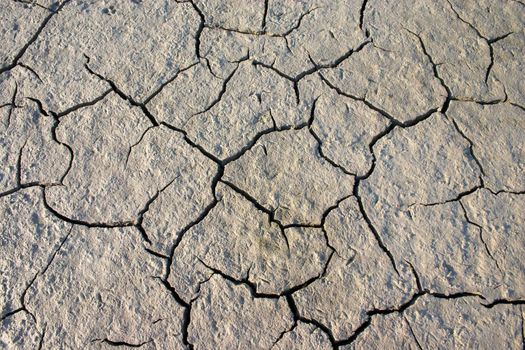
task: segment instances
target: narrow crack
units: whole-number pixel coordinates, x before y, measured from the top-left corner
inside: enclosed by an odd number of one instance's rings
[[[90,57],[85,54],[84,55],[87,61],[84,65],[85,69],[91,74],[95,76],[102,81],[108,83],[112,90],[122,99],[129,102],[133,106],[140,108],[143,113],[149,120],[153,126],[158,126],[160,125],[155,118],[150,112],[147,108],[145,104],[134,100],[132,97],[127,95],[121,90],[118,87],[114,82],[107,78],[99,74],[94,71],[89,67]]]
[[[366,46],[371,43],[371,39],[367,39],[357,47],[351,49],[336,59],[329,63],[319,65],[315,64],[310,56],[310,60],[312,61],[313,67],[297,74],[297,75],[293,77],[286,74],[274,67],[273,64],[267,64],[261,61],[254,60],[253,64],[273,71],[280,76],[293,83],[296,94],[297,102],[300,101],[298,88],[297,86],[300,80],[323,69],[334,68],[338,66],[347,59],[354,54],[359,52]]]
[[[36,77],[39,82],[42,83],[43,83],[43,81],[40,76],[34,69],[27,65],[21,62],[18,62],[17,65],[18,66],[23,68],[27,70]]]
[[[20,297],[20,301],[21,307],[18,308],[1,316],[0,320],[4,321],[3,320],[19,312],[25,312],[30,315],[33,320],[37,323],[37,320],[33,313],[28,310],[26,306],[26,297],[27,293],[33,284],[39,276],[43,276],[45,274],[59,252],[70,236],[74,226],[71,226],[68,232],[65,236],[60,242],[57,248],[53,250],[44,267],[39,271],[37,271],[33,277],[24,289]],[[45,334],[45,327],[44,332]]]
[[[197,14],[199,18],[199,26],[196,31],[195,36],[195,54],[198,59],[202,58],[201,55],[200,51],[201,37],[203,30],[206,24],[206,20],[204,15],[203,13],[193,0],[176,0],[174,1],[180,4],[185,3],[190,3],[194,10]]]
[[[144,239],[148,244],[152,244],[152,242],[149,238],[143,226],[144,215],[147,213],[150,207],[157,198],[181,175],[177,175],[169,182],[163,187],[154,194],[146,203],[143,209],[140,210],[135,221],[135,226],[139,231]]]
[[[5,122],[6,129],[10,127],[11,120],[13,112],[14,109],[18,107],[16,105],[16,101],[18,90],[18,86],[17,82],[15,82],[15,86],[12,97],[11,98],[11,103],[9,104],[9,108],[6,124]]]
[[[264,9],[262,21],[261,28],[264,31],[266,29],[267,19],[269,4],[269,0],[264,0]]]
[[[42,22],[39,27],[29,40],[21,49],[16,55],[11,63],[5,66],[0,68],[0,74],[1,74],[10,70],[17,66],[19,61],[28,49],[37,39],[51,19],[68,3],[72,0],[64,0],[58,7],[56,11],[50,13]]]
[[[193,63],[186,67],[180,69],[171,77],[165,81],[154,91],[147,97],[146,97],[142,103],[142,104],[146,105],[154,98],[160,93],[161,93],[163,89],[177,79],[180,74],[192,68],[201,62],[198,61]]]
[[[483,231],[483,227],[480,225],[472,221],[468,216],[467,211],[464,205],[461,201],[457,201],[462,209],[464,217],[468,224],[470,224],[478,228],[479,230],[479,235],[480,239],[484,246],[487,254],[493,261],[495,264],[497,268],[503,275],[504,278],[505,274],[505,273],[501,268],[498,262],[498,261],[491,252],[484,238]]]
[[[284,239],[289,250],[290,248],[288,239],[285,232],[285,228],[284,224],[275,218],[275,209],[272,210],[268,209],[262,205],[253,197],[250,194],[229,181],[222,179],[218,180],[230,188],[235,192],[243,197],[253,205],[257,209],[267,215],[269,223],[274,223],[279,227],[281,234]]]
[[[59,119],[71,113],[83,108],[95,105],[96,104],[101,101],[113,91],[112,89],[107,89],[109,90],[104,91],[101,95],[96,97],[92,100],[84,102],[78,104],[68,108],[65,110],[61,112],[50,112],[50,113],[55,115]],[[39,100],[40,105],[42,105],[40,101]]]
[[[364,21],[364,17],[368,0],[363,0],[360,10],[359,17],[359,27],[363,32]],[[365,30],[365,35],[368,36],[368,32],[366,31]]]
[[[520,299],[516,300],[498,299],[497,299],[492,302],[487,304],[481,304],[485,307],[490,309],[498,305],[525,305],[525,300]]]
[[[421,345],[421,344],[416,336],[414,331],[408,319],[403,314],[403,318],[407,325],[411,334],[411,335],[416,343],[418,349],[423,350],[423,348]]]
[[[472,29],[476,34],[479,38],[485,41],[489,48],[489,56],[490,60],[489,64],[486,69],[485,77],[484,82],[487,86],[488,81],[492,68],[494,64],[494,54],[492,44],[499,41],[504,39],[514,32],[510,32],[495,38],[488,38],[481,34],[481,32],[471,23],[462,18],[449,0],[446,0],[450,8],[454,13],[457,19],[464,23]]]
[[[452,99],[452,93],[450,89],[445,82],[443,78],[439,75],[438,68],[438,64],[434,61],[432,57],[429,53],[427,49],[423,40],[420,35],[405,28],[406,31],[415,36],[418,40],[422,51],[429,61],[432,67],[433,73],[435,78],[439,81],[441,85],[445,90],[447,94],[445,101],[439,110],[440,112],[444,113],[448,110],[450,102]]]
[[[312,128],[312,125],[314,121],[315,115],[315,109],[317,101],[319,97],[313,101],[313,102],[310,114],[310,118],[308,122],[308,127],[309,133],[313,136],[317,143],[317,151],[320,157],[326,161],[332,166],[340,170],[347,175],[356,176],[356,174],[351,172],[344,167],[338,164],[324,154],[322,149],[323,145],[322,141],[314,131]]]
[[[123,346],[127,347],[138,348],[153,342],[152,338],[150,340],[139,343],[136,344],[118,340],[118,341],[107,339],[109,338],[105,338],[103,339],[94,339],[90,341],[93,342],[91,343],[96,342],[104,343],[110,346],[118,347]]]
[[[359,209],[369,229],[372,233],[376,240],[378,245],[381,249],[388,257],[391,263],[393,268],[399,277],[400,275],[393,255],[388,249],[382,240],[377,230],[372,223],[366,212],[361,198],[359,193],[359,189],[360,179],[356,179],[354,186],[353,194],[357,201]]]

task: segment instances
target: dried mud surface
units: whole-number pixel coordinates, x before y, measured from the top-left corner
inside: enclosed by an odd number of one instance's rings
[[[0,280],[0,349],[107,349],[115,347],[154,349],[519,349],[525,348],[525,3],[520,0],[249,0],[4,0],[0,2]]]

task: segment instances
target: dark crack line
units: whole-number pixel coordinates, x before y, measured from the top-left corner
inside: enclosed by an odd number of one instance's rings
[[[43,345],[46,333],[47,324],[45,324],[43,328],[41,336],[39,341],[38,350],[39,350],[43,349]]]
[[[144,215],[149,211],[150,207],[153,203],[175,180],[181,176],[177,175],[169,182],[163,187],[154,194],[146,203],[143,209],[138,212],[137,218],[135,221],[135,226],[141,234],[142,238],[149,244],[151,245],[152,243],[151,239],[149,238],[145,229],[143,226]]]
[[[61,118],[71,113],[83,108],[95,105],[96,104],[101,101],[113,91],[112,89],[108,89],[99,96],[90,101],[83,102],[73,106],[61,112],[50,112],[50,113],[55,115],[57,118]]]
[[[274,64],[267,64],[261,61],[254,60],[253,64],[273,71],[280,76],[290,81],[294,84],[296,91],[296,95],[298,95],[297,86],[298,82],[305,77],[315,73],[323,69],[335,68],[351,56],[356,53],[360,52],[366,46],[371,43],[371,40],[367,39],[357,47],[351,49],[336,59],[329,63],[319,65],[314,63],[310,56],[310,60],[312,61],[313,67],[298,74],[294,77],[288,75],[279,70],[272,65]]]
[[[85,54],[84,55],[87,61],[84,66],[89,73],[95,76],[101,80],[106,82],[117,95],[122,99],[129,102],[133,106],[138,107],[149,120],[153,126],[158,126],[160,125],[152,114],[147,108],[145,104],[134,100],[131,96],[126,95],[113,81],[99,74],[94,71],[89,67],[90,57]]]
[[[182,240],[187,232],[195,226],[201,223],[208,215],[211,211],[220,201],[215,198],[203,211],[202,211],[198,217],[187,225],[177,233],[175,241],[171,249],[170,255],[169,255],[167,263],[167,270],[162,280],[167,281],[170,275],[171,269],[175,255],[176,250]]]
[[[450,294],[446,294],[434,293],[426,291],[422,291],[413,295],[412,298],[397,308],[387,309],[374,309],[366,312],[367,318],[359,327],[355,329],[353,334],[348,338],[334,342],[336,346],[348,345],[354,342],[371,324],[373,318],[382,315],[388,315],[394,313],[402,314],[416,303],[418,299],[425,295],[429,295],[439,299],[455,299],[467,297],[477,297],[483,299],[485,299],[478,294],[465,292]]]
[[[423,350],[423,348],[416,335],[410,323],[406,317],[406,316],[403,315],[403,318],[406,323],[413,338],[416,343],[416,344],[420,350]]]
[[[438,70],[438,66],[429,53],[423,40],[420,35],[405,28],[406,31],[415,36],[418,40],[422,51],[429,61],[432,67],[433,73],[435,78],[439,81],[441,85],[445,90],[447,94],[445,101],[441,107],[440,111],[445,114],[449,107],[450,102],[452,98],[452,93],[450,89],[447,85],[444,80],[439,74]]]
[[[393,255],[388,249],[382,240],[378,232],[372,223],[365,210],[361,197],[360,197],[358,188],[360,183],[360,179],[356,179],[354,187],[353,194],[357,201],[359,209],[369,229],[372,233],[375,238],[378,245],[388,257],[394,269],[398,276],[401,276],[398,269]]]
[[[203,110],[195,113],[187,120],[186,119],[185,125],[194,117],[198,115],[204,114],[210,110],[222,100],[222,98],[226,92],[228,84],[231,80],[237,71],[239,67],[239,63],[234,70],[223,80],[223,83],[220,91],[218,96]]]
[[[262,205],[253,197],[250,194],[229,181],[222,179],[218,180],[248,201],[258,210],[262,212],[268,216],[268,222],[276,224],[279,227],[281,235],[285,241],[289,252],[290,248],[288,237],[285,232],[285,228],[284,224],[275,218],[275,210],[270,210]]]
[[[26,306],[26,297],[27,293],[31,287],[38,277],[44,275],[54,260],[56,256],[66,242],[70,236],[73,228],[73,225],[71,227],[66,235],[60,242],[57,248],[53,250],[45,266],[39,271],[37,271],[33,277],[24,289],[20,297],[20,301],[21,307],[9,312],[1,317],[1,321],[19,312],[25,312],[31,316],[33,320],[37,323],[37,320],[33,313],[28,310]]]
[[[368,0],[363,0],[360,10],[359,15],[359,27],[363,32],[364,21],[364,17]],[[366,36],[368,36],[366,32]]]
[[[444,205],[450,203],[458,202],[463,198],[469,195],[474,193],[478,190],[484,188],[482,184],[480,184],[459,193],[453,198],[448,199],[440,202],[420,203],[414,203],[407,206],[407,208],[410,208],[414,206],[419,206],[428,207]]]
[[[16,99],[18,90],[18,86],[17,82],[15,82],[15,86],[9,107],[8,115],[7,116],[7,120],[5,124],[6,125],[6,129],[10,127],[11,120],[13,112],[13,111],[16,107]]]
[[[490,309],[498,305],[525,305],[525,300],[517,299],[519,300],[517,300],[497,299],[492,302],[487,304],[480,304],[483,305],[485,307]]]
[[[470,224],[478,228],[479,230],[479,235],[480,239],[484,246],[487,254],[493,261],[500,272],[505,276],[505,273],[501,268],[498,262],[498,261],[490,251],[486,242],[484,239],[483,231],[483,227],[477,223],[473,222],[468,216],[467,211],[464,205],[461,201],[457,201],[462,209],[464,217],[468,224]]]
[[[294,322],[292,326],[292,327],[280,333],[280,334],[277,339],[273,342],[271,348],[269,349],[273,349],[284,337],[287,333],[289,333],[293,332],[298,325],[297,319],[296,321],[294,318]]]
[[[397,125],[403,124],[395,118],[386,111],[374,105],[368,101],[364,98],[363,98],[349,94],[343,91],[332,83],[321,73],[318,74],[320,78],[330,89],[334,90],[337,94],[365,104],[368,108],[380,114],[385,118],[393,122]]]
[[[308,122],[308,129],[310,133],[317,142],[317,151],[320,157],[326,161],[335,168],[340,170],[347,175],[356,176],[356,174],[351,172],[344,167],[338,164],[324,154],[322,149],[323,145],[322,141],[314,131],[312,128],[312,125],[314,121],[315,115],[315,109],[317,101],[319,97],[313,101],[313,102],[310,114],[310,118]]]
[[[34,69],[27,65],[21,62],[18,62],[18,66],[23,68],[27,70],[31,73],[37,78],[40,83],[43,83],[43,81],[40,76]]]
[[[489,56],[490,60],[489,64],[486,69],[485,77],[484,81],[485,85],[487,85],[490,74],[494,64],[494,54],[492,44],[496,42],[504,39],[514,32],[510,32],[495,38],[488,38],[481,34],[481,32],[471,23],[462,18],[449,0],[446,0],[450,8],[454,13],[457,19],[458,19],[472,29],[476,34],[479,38],[485,41],[489,48]]]
[[[301,25],[304,18],[305,17],[313,12],[319,8],[315,7],[301,14],[297,21],[294,25],[284,32],[280,33],[276,33],[270,32],[263,28],[257,31],[245,30],[238,29],[225,27],[220,25],[205,25],[205,28],[212,30],[220,30],[234,33],[242,35],[259,36],[264,36],[274,38],[284,38],[286,42],[288,50],[291,52],[288,42],[287,37],[292,33],[300,28]]]
[[[249,289],[253,298],[257,298],[276,299],[288,296],[307,287],[314,282],[326,276],[327,270],[333,256],[335,250],[332,250],[321,272],[316,276],[310,278],[299,284],[283,290],[279,293],[264,293],[258,292],[256,283],[250,281],[249,270],[246,276],[241,279],[238,279],[208,264],[198,257],[199,262],[212,272],[220,276],[236,285],[244,285]]]
[[[151,95],[144,99],[143,104],[146,105],[155,97],[168,85],[175,81],[180,74],[192,68],[198,64],[199,64],[199,61],[193,63],[186,67],[182,68],[175,73],[175,74],[160,85]]]
[[[184,0],[186,1],[179,0],[175,0],[176,2],[180,4],[185,3],[190,3],[194,10],[197,14],[199,18],[199,26],[196,31],[195,36],[195,53],[197,58],[202,58],[200,52],[201,36],[206,24],[206,20],[204,15],[203,13],[193,0]]]
[[[264,0],[264,5],[263,16],[262,20],[261,29],[264,31],[266,29],[267,19],[269,4],[269,0]]]
[[[145,130],[140,137],[138,141],[129,147],[126,157],[125,162],[126,169],[128,164],[129,158],[134,147],[138,146],[142,141],[147,133],[151,130],[157,127],[155,126],[149,126],[149,127],[145,129]]]
[[[107,338],[103,338],[105,339],[94,339],[90,341],[93,342],[97,342],[104,343],[111,346],[118,347],[123,346],[127,347],[138,348],[143,346],[149,343],[152,343],[153,341],[152,339],[136,344],[123,341],[119,341],[111,340]]]
[[[317,320],[311,319],[301,316],[300,312],[299,312],[294,299],[292,295],[286,295],[285,298],[288,304],[290,310],[293,316],[293,319],[296,324],[299,320],[300,321],[307,324],[313,325],[318,328],[325,333],[328,337],[331,344],[333,348],[337,348],[336,343],[333,333],[329,328]]]
[[[68,3],[72,0],[64,0],[59,6],[55,12],[51,12],[42,22],[39,27],[29,40],[16,55],[11,63],[4,67],[0,68],[0,74],[10,70],[17,66],[19,61],[28,49],[38,38],[48,23],[53,17],[56,14]]]
[[[191,314],[192,304],[195,300],[190,301],[189,303],[184,300],[176,291],[166,278],[154,277],[159,280],[165,288],[169,291],[171,295],[178,304],[184,308],[183,318],[182,323],[182,336],[183,344],[187,346],[190,349],[194,349],[193,344],[190,343],[188,339],[189,335],[189,328],[191,321]]]
[[[131,227],[135,226],[134,221],[126,221],[104,222],[91,222],[70,218],[62,214],[52,207],[48,202],[45,193],[45,187],[43,187],[43,202],[46,209],[55,216],[61,220],[73,224],[86,227],[93,228],[114,228]]]

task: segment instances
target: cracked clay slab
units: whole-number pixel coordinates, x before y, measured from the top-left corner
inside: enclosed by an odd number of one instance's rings
[[[525,116],[525,1],[517,0],[0,0],[0,349],[218,349],[525,349]]]

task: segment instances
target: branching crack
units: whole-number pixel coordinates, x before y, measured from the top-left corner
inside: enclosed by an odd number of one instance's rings
[[[479,235],[480,239],[484,246],[487,254],[494,262],[499,271],[503,274],[504,277],[505,273],[501,268],[498,262],[498,261],[491,252],[485,240],[484,241],[483,231],[483,227],[477,223],[473,222],[468,216],[467,211],[464,205],[461,201],[457,201],[462,209],[464,217],[467,222],[468,223],[478,228],[479,230]]]
[[[58,7],[56,11],[52,11],[42,22],[39,27],[29,40],[21,49],[16,55],[10,64],[6,66],[0,68],[0,74],[10,70],[17,66],[19,61],[28,49],[37,39],[51,19],[68,3],[72,0],[64,0]]]
[[[89,67],[90,57],[84,54],[87,62],[83,65],[89,73],[95,76],[101,80],[107,82],[111,88],[118,96],[124,100],[129,102],[133,106],[139,107],[152,124],[154,126],[159,126],[159,124],[155,118],[147,108],[145,104],[134,100],[132,97],[127,95],[121,90],[118,87],[114,82],[107,78],[99,74],[94,71]]]

